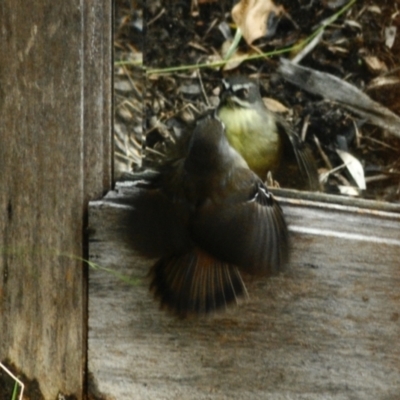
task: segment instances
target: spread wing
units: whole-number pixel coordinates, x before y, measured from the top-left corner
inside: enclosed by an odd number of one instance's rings
[[[282,269],[287,259],[288,249],[288,241],[287,228],[281,208],[259,178],[249,170],[241,170],[240,174],[245,175],[241,181],[244,187],[238,188],[232,196],[228,196],[219,201],[206,201],[198,212],[191,224],[190,229],[192,238],[197,244],[216,257],[238,266],[244,271],[254,275],[269,275]],[[248,179],[250,173],[253,179]],[[236,180],[241,177],[236,176]]]

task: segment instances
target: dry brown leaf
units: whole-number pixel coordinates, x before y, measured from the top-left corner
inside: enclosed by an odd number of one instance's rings
[[[367,7],[367,9],[370,13],[371,12],[378,14],[382,14],[381,8],[375,5]]]
[[[388,48],[392,48],[396,38],[397,28],[396,26],[390,26],[385,28],[385,44]]]
[[[380,76],[374,79],[368,84],[367,89],[368,90],[374,89],[385,86],[398,85],[400,84],[400,78],[399,78],[395,76]]]
[[[351,175],[357,185],[361,190],[365,190],[366,186],[363,166],[358,159],[351,154],[347,152],[342,150],[336,149],[336,151],[339,156],[345,164],[347,169]]]
[[[386,72],[389,70],[388,69],[385,63],[377,58],[376,56],[364,56],[363,59],[371,73],[377,73]]]
[[[276,6],[272,0],[241,0],[232,8],[232,18],[241,31],[244,38],[249,45],[257,39],[267,35],[268,21],[271,14],[280,15],[284,10],[282,6]]]
[[[360,195],[359,191],[356,187],[350,186],[339,185],[336,187],[338,187],[340,194],[344,195],[351,196],[355,197]]]
[[[285,113],[289,112],[289,109],[280,102],[272,98],[263,98],[263,101],[266,107],[271,111],[277,113]]]

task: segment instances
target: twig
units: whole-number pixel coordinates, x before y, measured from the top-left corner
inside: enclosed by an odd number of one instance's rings
[[[326,154],[323,150],[320,143],[318,138],[314,135],[314,142],[315,142],[320,153],[322,158],[324,161],[328,169],[331,170],[333,169],[333,167],[329,159]]]
[[[10,376],[21,386],[21,391],[19,396],[19,400],[22,400],[23,398],[24,385],[22,381],[21,381],[8,369],[0,362],[0,368],[1,368]]]

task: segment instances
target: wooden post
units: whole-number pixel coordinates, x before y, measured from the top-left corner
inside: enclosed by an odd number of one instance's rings
[[[87,201],[100,196],[111,186],[111,134],[112,112],[111,101],[112,3],[105,0],[56,2],[49,0],[41,0],[27,3],[21,0],[3,0],[0,4],[0,28],[1,32],[0,59],[0,208],[2,217],[0,221],[0,361],[11,364],[29,379],[36,379],[44,399],[54,399],[60,394],[80,399],[84,396],[86,349],[87,294],[85,266],[81,259],[86,257],[85,242]]]

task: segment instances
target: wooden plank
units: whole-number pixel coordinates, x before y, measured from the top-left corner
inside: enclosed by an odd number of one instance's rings
[[[0,361],[13,364],[18,374],[23,374],[28,379],[36,379],[44,399],[54,399],[62,395],[78,399],[83,397],[85,373],[87,304],[86,299],[86,276],[83,263],[75,257],[85,257],[84,230],[88,199],[101,196],[111,185],[111,44],[112,4],[106,0],[81,2],[76,0],[55,3],[49,0],[39,0],[28,4],[20,0],[3,0],[0,5],[0,23],[2,35],[0,50],[0,187],[0,207],[3,217],[0,221]],[[39,398],[38,394],[27,394],[33,398]]]
[[[137,281],[131,285],[103,270],[90,270],[89,294],[89,367],[101,391],[111,399],[306,399],[381,399],[398,398],[400,391],[400,347],[396,345],[400,336],[400,214],[296,199],[280,199],[290,227],[292,247],[291,261],[286,272],[271,279],[246,280],[250,300],[208,318],[179,320],[159,310],[148,291],[147,271],[152,262],[141,260],[116,234],[117,224],[126,208],[103,201],[93,202],[90,207],[90,225],[93,233],[90,239],[91,261]]]

